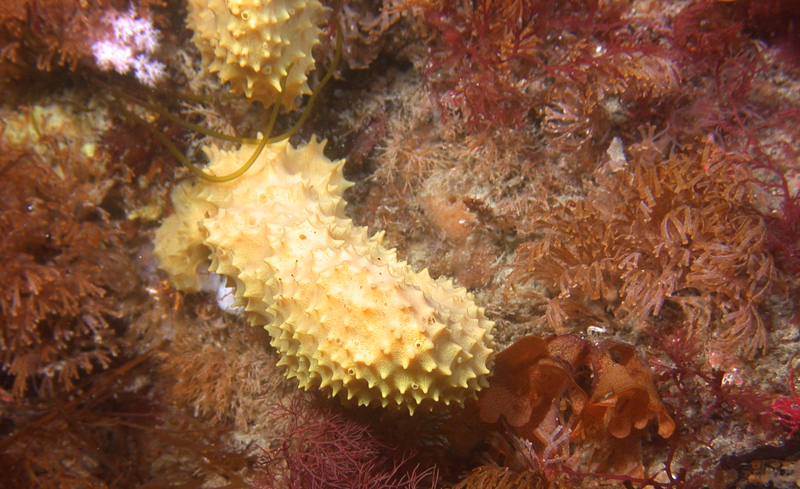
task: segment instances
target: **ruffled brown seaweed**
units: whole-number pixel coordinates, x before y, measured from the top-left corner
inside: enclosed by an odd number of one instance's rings
[[[144,308],[166,319],[160,296],[151,296],[152,306],[141,307],[145,300],[134,259],[141,223],[128,218],[125,207],[140,205],[146,193],[137,188],[125,167],[107,162],[105,150],[92,144],[90,134],[76,131],[86,120],[55,105],[43,108],[39,106],[5,117],[0,132],[0,257],[5,261],[0,273],[3,286],[0,292],[0,417],[0,470],[3,487],[81,487],[86,488],[137,487],[145,483],[174,485],[221,476],[237,487],[246,486],[239,474],[248,462],[247,455],[231,448],[227,429],[212,429],[206,423],[162,402],[170,380],[153,379],[153,351],[138,355],[128,330],[134,316]],[[155,338],[150,345],[162,345],[164,337]]]
[[[692,330],[708,330],[708,337],[729,350],[740,348],[748,357],[767,347],[766,327],[758,310],[776,283],[777,274],[772,257],[765,248],[765,222],[752,205],[748,184],[752,179],[746,168],[731,156],[709,146],[666,156],[646,140],[630,148],[631,159],[620,172],[602,171],[597,176],[598,187],[585,198],[539,213],[533,227],[545,238],[519,246],[513,278],[519,283],[534,279],[553,292],[545,314],[546,323],[558,332],[569,328],[570,321],[580,319],[611,326],[620,321],[640,328],[651,323],[654,317],[668,313],[679,315]]]
[[[4,325],[0,333],[0,354],[2,358],[2,374],[10,377],[15,397],[22,397],[31,386],[49,393],[58,388],[71,390],[77,378],[97,367],[106,367],[126,343],[120,335],[119,319],[123,313],[122,298],[131,293],[137,284],[134,268],[123,246],[126,236],[113,222],[101,204],[114,180],[102,166],[95,167],[68,151],[61,151],[61,161],[51,163],[35,152],[5,145],[0,140],[0,228],[3,232],[0,253],[4,264],[0,271],[0,281],[5,285],[0,292],[0,313]]]

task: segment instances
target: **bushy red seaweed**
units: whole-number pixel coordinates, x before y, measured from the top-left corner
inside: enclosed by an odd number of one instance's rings
[[[318,406],[305,399],[295,398],[291,404],[275,406],[273,422],[286,425],[285,437],[278,448],[266,451],[262,466],[264,476],[259,486],[266,488],[319,489],[339,488],[346,489],[411,489],[419,487],[436,487],[437,473],[434,467],[422,469],[411,461],[413,454],[378,438],[369,424],[328,407]]]
[[[462,0],[455,2],[435,2],[424,0],[408,0],[403,6],[423,11],[422,16],[435,35],[426,77],[442,108],[446,110],[461,110],[468,129],[479,130],[510,125],[518,128],[527,123],[537,101],[534,79],[547,74],[561,76],[581,76],[593,64],[590,43],[584,43],[582,48],[571,47],[570,54],[582,51],[579,57],[568,58],[561,48],[576,38],[582,42],[595,36],[600,37],[619,23],[619,12],[612,7],[600,8],[599,3],[578,1]],[[555,36],[566,33],[570,37],[553,42]]]
[[[787,436],[791,439],[800,429],[800,397],[796,391],[795,378],[795,370],[793,366],[789,371],[791,376],[790,380],[790,396],[776,398],[770,406],[769,416],[781,423],[785,427],[790,430]]]

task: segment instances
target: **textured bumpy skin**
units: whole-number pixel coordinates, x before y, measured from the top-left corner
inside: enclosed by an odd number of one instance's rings
[[[467,291],[442,278],[433,281],[426,270],[417,274],[381,244],[382,232],[370,237],[366,227],[357,227],[345,216],[342,192],[352,184],[342,177],[343,160],[332,163],[321,153],[325,143],[312,142],[296,150],[285,142],[268,146],[251,169],[241,178],[225,184],[185,181],[172,192],[176,214],[166,219],[155,239],[157,259],[174,280],[192,275],[197,267],[196,248],[201,242],[211,260],[209,269],[228,277],[252,324],[266,327],[290,377],[297,377],[303,388],[318,387],[330,395],[339,395],[358,404],[409,408],[409,412],[466,401],[486,384],[493,358],[492,325]],[[225,152],[213,147],[205,149],[210,161],[209,172],[220,175],[233,172],[252,154],[253,146],[245,146],[238,151]],[[199,219],[197,236],[185,229],[201,212],[207,216]]]
[[[295,63],[287,81],[282,103],[288,109],[296,108],[295,100],[297,96],[310,93],[306,75],[314,66],[311,50],[319,41],[321,30],[318,26],[324,19],[327,10],[318,0],[189,0],[187,26],[194,31],[192,40],[201,52],[204,67],[210,72],[218,72],[222,82],[230,82],[232,92],[260,101],[266,106],[271,106],[280,90],[280,80],[286,76],[289,65]]]
[[[175,214],[164,220],[161,227],[155,232],[156,254],[160,268],[167,272],[177,289],[188,292],[199,292],[201,288],[197,272],[198,266],[208,260],[209,250],[203,243],[204,237],[197,225],[204,217],[217,210],[206,200],[198,196],[203,187],[200,181],[186,181],[175,187],[172,193],[172,198]]]

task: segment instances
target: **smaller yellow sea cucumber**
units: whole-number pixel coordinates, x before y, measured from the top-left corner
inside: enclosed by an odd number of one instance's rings
[[[329,9],[316,0],[189,0],[187,25],[194,33],[192,40],[201,53],[203,65],[209,72],[218,72],[222,82],[229,82],[232,92],[262,102],[265,107],[272,105],[281,89],[280,82],[286,76],[290,65],[294,67],[288,75],[282,103],[287,109],[295,109],[297,97],[311,92],[307,84],[307,73],[315,67],[311,49],[319,43],[322,30],[318,27]]]
[[[367,227],[357,227],[345,214],[343,192],[353,184],[342,177],[343,159],[332,163],[323,154],[324,143],[313,140],[296,150],[285,141],[267,146],[247,174],[231,182],[216,184],[190,179],[177,186],[171,195],[177,213],[165,219],[155,238],[155,255],[179,289],[197,291],[196,268],[210,258],[209,270],[225,276],[235,287],[234,294],[253,325],[263,325],[272,337],[271,343],[281,354],[280,365],[305,388],[317,387],[331,396],[339,395],[361,405],[375,405],[427,410],[475,398],[478,390],[487,386],[494,355],[493,322],[485,318],[483,309],[475,304],[472,295],[446,278],[432,279],[426,270],[416,273],[391,250],[381,246],[382,232],[369,237]],[[253,145],[244,145],[239,150],[227,152],[213,146],[205,148],[211,174],[224,175],[236,170],[253,153]]]

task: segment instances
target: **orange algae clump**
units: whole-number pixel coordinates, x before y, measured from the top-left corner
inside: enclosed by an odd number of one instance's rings
[[[640,477],[643,472],[640,449],[640,441],[652,419],[657,421],[659,436],[670,437],[675,429],[675,424],[658,397],[650,369],[644,363],[633,346],[614,340],[607,340],[594,344],[571,335],[562,335],[543,339],[533,336],[525,336],[497,355],[495,372],[489,388],[481,392],[477,403],[479,418],[492,426],[503,418],[513,434],[531,442],[534,450],[550,459],[564,457],[574,469],[606,472]],[[586,385],[582,376],[588,371],[592,377],[591,385]],[[473,409],[458,418],[464,420],[475,414]],[[570,444],[583,446],[581,450],[569,450]],[[484,430],[494,429],[487,425]]]
[[[562,359],[550,355],[546,340],[533,336],[527,336],[516,342],[497,356],[495,372],[490,388],[480,397],[480,416],[485,422],[496,423],[501,415],[517,432],[532,435],[535,428],[539,426],[552,408],[555,400],[568,390],[574,394],[572,398],[573,404],[577,410],[585,403],[585,397],[573,380],[571,366]]]
[[[639,357],[634,347],[627,344],[611,341],[601,343],[590,351],[588,361],[594,371],[602,373],[594,376],[592,384],[592,396],[582,413],[581,423],[575,430],[576,435],[581,436],[607,427],[608,433],[617,438],[624,438],[631,434],[633,428],[643,430],[654,416],[658,421],[660,436],[670,437],[676,426],[659,400],[650,370]]]

